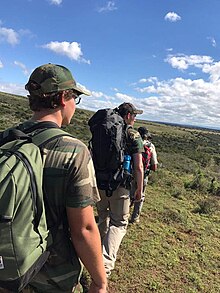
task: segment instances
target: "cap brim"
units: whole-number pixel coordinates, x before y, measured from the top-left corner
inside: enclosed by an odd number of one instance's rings
[[[91,92],[88,90],[84,88],[80,87],[78,85],[73,88],[73,89],[77,91],[79,95],[83,94],[89,96],[91,96]]]
[[[143,112],[143,110],[141,110],[137,109],[132,112],[135,114],[142,114]]]

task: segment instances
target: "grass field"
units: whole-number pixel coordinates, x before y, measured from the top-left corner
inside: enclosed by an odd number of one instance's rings
[[[206,130],[174,126],[138,120],[134,127],[145,125],[151,131],[158,155],[159,167],[157,172],[151,173],[146,191],[146,197],[140,223],[129,226],[118,255],[116,266],[109,280],[109,293],[142,293],[146,292],[185,293],[205,292],[210,293],[220,292],[220,154],[219,150],[220,142],[220,131]],[[26,98],[0,93],[0,130],[29,118],[31,114],[28,109]],[[82,140],[87,144],[90,137],[87,121],[93,112],[78,109],[70,125],[66,130]]]

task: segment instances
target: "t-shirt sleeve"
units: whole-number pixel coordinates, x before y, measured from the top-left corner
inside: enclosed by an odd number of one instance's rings
[[[66,202],[66,206],[71,207],[85,207],[89,205],[94,205],[100,199],[97,187],[94,168],[92,159],[88,149],[83,143],[76,148],[74,154],[73,153],[72,162],[69,171],[67,186]]]
[[[44,150],[45,154],[44,175],[44,188],[51,202],[58,210],[64,207],[85,207],[89,205],[94,205],[100,199],[97,187],[94,169],[92,159],[88,149],[84,143],[74,138],[65,136],[54,140],[47,145]]]
[[[138,131],[137,131],[132,128],[131,128],[129,129],[128,130],[128,141],[127,145],[128,149],[128,152],[132,155],[136,153],[142,153],[144,151],[142,138],[141,137]]]

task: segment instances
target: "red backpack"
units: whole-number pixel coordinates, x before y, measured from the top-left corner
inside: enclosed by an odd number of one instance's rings
[[[145,173],[150,167],[149,164],[150,166],[150,162],[152,155],[152,153],[150,149],[150,143],[149,143],[145,145],[144,146],[144,152],[142,152],[142,159],[144,170]]]

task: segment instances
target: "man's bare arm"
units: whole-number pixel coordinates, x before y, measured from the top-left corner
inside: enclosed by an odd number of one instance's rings
[[[106,293],[107,282],[106,275],[104,267],[101,246],[101,242],[98,228],[94,218],[93,207],[89,206],[84,208],[67,208],[67,213],[71,235],[72,242],[79,257],[83,263],[90,274],[93,281],[90,287],[90,293]]]
[[[135,200],[140,200],[142,196],[143,186],[143,171],[142,154],[140,153],[137,153],[133,154],[133,161],[134,173],[137,186],[137,188],[135,192]]]

